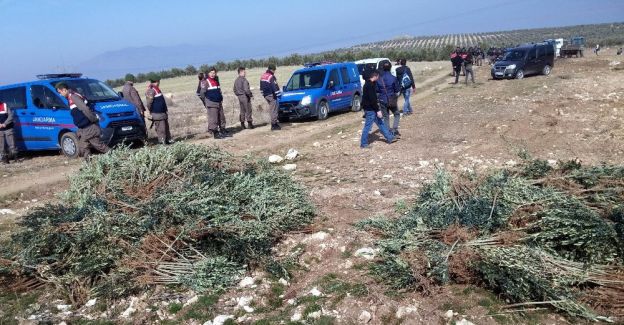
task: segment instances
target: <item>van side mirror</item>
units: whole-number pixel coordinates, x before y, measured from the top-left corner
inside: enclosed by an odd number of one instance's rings
[[[123,92],[118,92],[118,94],[120,98],[124,98]]]

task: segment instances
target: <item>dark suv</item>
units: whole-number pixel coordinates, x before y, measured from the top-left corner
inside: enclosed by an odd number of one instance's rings
[[[506,78],[511,79],[521,79],[530,74],[538,74],[549,75],[554,65],[555,54],[555,50],[552,44],[543,43],[537,44],[530,44],[507,50],[502,59],[496,62],[492,67],[491,74],[493,79],[502,79]]]

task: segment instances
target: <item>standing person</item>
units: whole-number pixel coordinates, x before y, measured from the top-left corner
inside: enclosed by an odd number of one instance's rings
[[[252,116],[252,107],[251,100],[253,96],[250,87],[248,80],[246,78],[246,69],[243,67],[238,67],[238,76],[234,83],[234,86],[233,90],[239,101],[240,107],[240,115],[239,117],[242,129],[245,129],[245,123],[246,121],[250,130],[254,128]]]
[[[452,63],[454,58],[458,56],[459,54],[460,48],[458,47],[456,47],[455,51],[454,51],[450,54],[450,58],[452,65],[452,72],[451,76],[455,77],[455,72],[456,72],[454,64]]]
[[[206,80],[206,85],[205,100],[208,118],[208,132],[216,139],[218,139],[229,136],[229,134],[226,129],[226,121],[222,103],[223,99],[216,67],[210,67]]]
[[[600,48],[600,44],[596,44],[595,53],[597,55],[599,55]]]
[[[152,122],[156,129],[158,140],[160,144],[169,144],[173,143],[169,127],[168,118],[168,108],[164,97],[159,87],[160,83],[160,78],[155,78],[150,80],[150,83],[146,92],[147,107],[148,113],[148,117]]]
[[[382,118],[383,115],[380,109],[377,94],[376,83],[379,78],[379,72],[375,71],[371,71],[368,75],[364,85],[361,105],[365,112],[364,116],[365,120],[364,126],[361,137],[360,148],[369,148],[368,138],[374,122],[376,124],[388,143],[395,142],[397,139],[388,129]]]
[[[101,129],[98,123],[98,116],[88,107],[88,101],[80,94],[69,89],[68,85],[63,82],[59,82],[55,87],[58,93],[68,100],[69,105],[74,124],[79,128],[76,134],[80,143],[78,143],[81,155],[87,160],[89,159],[91,152],[91,147],[100,152],[105,153],[111,149],[101,140]]]
[[[269,105],[271,117],[271,131],[281,130],[278,120],[278,101],[281,96],[281,92],[275,76],[276,67],[274,64],[270,64],[266,72],[261,76],[260,83],[260,87],[263,96]]]
[[[467,55],[467,51],[466,48],[462,48],[460,55],[463,61],[462,61],[462,76],[465,76],[466,74],[466,72],[464,62],[463,62],[465,59]]]
[[[410,68],[406,64],[406,59],[399,59],[399,66],[396,70],[397,78],[399,80],[401,88],[401,93],[403,96],[405,101],[403,107],[403,115],[411,115],[413,112],[410,101],[410,97],[413,91],[415,91],[415,80],[412,73]]]
[[[18,152],[15,143],[13,130],[14,124],[13,116],[12,112],[6,103],[0,102],[0,156],[3,163],[8,164],[10,159],[17,159],[17,154]]]
[[[401,91],[396,77],[391,74],[391,64],[387,62],[383,64],[382,70],[383,70],[376,84],[377,96],[378,96],[385,124],[389,126],[390,125],[389,121],[390,121],[389,113],[392,112],[394,116],[393,127],[389,130],[396,136],[400,136],[399,130],[400,114],[397,102],[398,97],[397,94]]]
[[[205,74],[200,72],[198,75],[198,84],[196,94],[200,99],[205,108],[206,103],[205,100],[205,94],[207,86],[205,75]]]
[[[122,92],[124,99],[125,99],[135,106],[139,115],[143,118],[145,113],[145,108],[143,103],[137,91],[134,86],[135,78],[133,75],[129,75],[123,87]]]
[[[466,86],[468,83],[468,79],[470,74],[470,76],[473,84],[475,83],[473,67],[474,60],[473,55],[469,52],[468,52],[464,60],[465,76],[465,80]]]
[[[148,134],[147,129],[145,123],[145,107],[140,97],[138,92],[134,86],[135,78],[134,76],[130,74],[127,79],[124,85],[122,90],[123,98],[125,99],[135,106],[136,109],[143,122],[143,129],[146,138]]]
[[[461,56],[459,51],[460,51],[458,47],[456,50],[456,55],[455,57],[451,59],[452,65],[455,72],[455,84],[457,84],[459,80],[460,73],[462,68],[463,60]]]

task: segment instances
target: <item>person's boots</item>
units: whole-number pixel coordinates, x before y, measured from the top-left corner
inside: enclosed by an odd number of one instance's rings
[[[3,164],[9,164],[9,159],[8,154],[2,154],[1,156],[1,160]]]
[[[277,124],[272,124],[271,129],[273,131],[281,130],[281,129],[280,125],[276,123]]]
[[[241,124],[241,127],[243,130],[246,129],[245,123],[243,122],[239,123]]]
[[[220,129],[219,134],[220,132],[221,137],[226,138],[224,137],[229,137],[233,136],[226,130],[228,129],[222,128],[224,129]]]
[[[248,128],[250,129],[254,129],[255,127],[253,124],[253,122],[248,122]]]
[[[217,139],[221,139],[223,138],[219,132],[217,131],[209,131],[209,132],[212,137],[212,138]]]

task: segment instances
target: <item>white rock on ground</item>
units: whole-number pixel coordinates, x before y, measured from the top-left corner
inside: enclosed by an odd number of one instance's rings
[[[282,167],[282,168],[287,171],[293,171],[297,169],[297,164],[287,164]]]
[[[297,322],[301,321],[302,317],[303,317],[301,308],[298,308],[294,313],[291,318],[291,321],[296,322]]]
[[[324,241],[329,235],[328,233],[321,231],[316,233],[315,233],[307,237],[302,241],[307,242],[312,242],[316,241],[317,242]]]
[[[13,210],[9,209],[0,209],[0,215],[14,215],[16,214]]]
[[[311,295],[317,297],[321,296],[323,294],[318,290],[319,289],[315,287],[311,289],[309,293]]]
[[[469,321],[464,318],[454,324],[459,325],[475,325],[475,324]]]
[[[320,311],[313,312],[307,315],[309,316],[306,317],[313,319],[319,319],[322,315],[322,311],[318,310]]]
[[[185,302],[183,306],[188,306],[197,302],[199,297],[196,295],[194,296]]]
[[[313,145],[315,147],[320,147],[321,146],[319,142],[314,142]]]
[[[60,311],[67,311],[70,307],[71,309],[71,305],[63,304],[58,304],[57,306],[56,304],[56,308]]]
[[[232,315],[220,315],[216,317],[211,321],[208,321],[203,324],[204,325],[223,325],[226,321],[230,319],[234,319],[234,316]]]
[[[252,313],[254,310],[253,308],[249,306],[253,300],[253,297],[251,296],[246,296],[242,297],[236,298],[237,304],[238,307],[243,309],[244,311],[248,313]]]
[[[137,297],[132,297],[130,303],[129,307],[121,314],[122,319],[123,318],[129,318],[136,310],[134,307],[135,303],[139,300],[138,299]]]
[[[454,315],[453,310],[449,310],[445,313],[444,317],[445,315],[445,318],[450,319],[454,316],[452,315]]]
[[[358,318],[358,322],[362,324],[366,324],[370,322],[372,318],[372,316],[368,311],[364,310],[365,311],[362,311]]]
[[[288,286],[289,285],[288,281],[282,278],[281,278],[277,281],[281,284],[285,286]]]
[[[398,308],[395,314],[395,315],[398,319],[402,319],[407,316],[412,314],[417,313],[417,308],[414,306],[402,306]]]
[[[372,260],[376,256],[377,250],[374,249],[369,247],[365,247],[357,250],[354,254],[355,256],[365,258],[363,259]]]
[[[95,305],[97,301],[97,298],[93,298],[95,299],[92,299],[88,301],[87,302],[85,305],[87,307],[91,307]]]
[[[254,278],[250,277],[244,277],[239,283],[239,287],[243,288],[246,287],[253,285],[255,281]]]
[[[279,163],[283,161],[283,158],[281,156],[277,155],[271,155],[270,157],[269,155],[268,161],[275,164]]]
[[[288,160],[293,160],[299,156],[299,152],[295,149],[291,148],[292,149],[289,149],[285,157]]]

